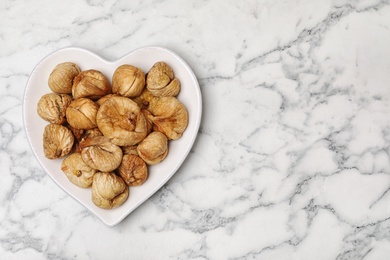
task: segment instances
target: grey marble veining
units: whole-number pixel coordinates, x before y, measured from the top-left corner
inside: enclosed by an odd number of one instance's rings
[[[390,259],[390,157],[390,6],[388,1],[164,1],[38,1],[4,1],[0,3],[0,200],[0,259],[298,259]],[[176,52],[192,67],[200,83],[203,101],[203,116],[198,137],[187,159],[174,177],[153,196],[117,226],[108,228],[56,185],[39,166],[29,146],[23,127],[22,112],[24,88],[31,72],[39,61],[54,51],[67,46],[86,48],[109,60],[115,60],[137,48],[152,45],[163,46]]]

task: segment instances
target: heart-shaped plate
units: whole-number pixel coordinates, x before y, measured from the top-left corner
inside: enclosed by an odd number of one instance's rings
[[[172,51],[159,47],[146,47],[137,49],[116,61],[108,61],[93,53],[81,48],[70,47],[56,51],[45,58],[36,66],[28,80],[24,96],[23,109],[24,125],[30,145],[38,161],[50,177],[64,190],[98,217],[104,223],[108,226],[115,226],[165,184],[171,178],[181,165],[189,153],[198,133],[202,111],[202,100],[199,85],[195,75],[185,61]],[[81,70],[94,69],[101,71],[110,81],[116,68],[123,64],[130,64],[140,68],[146,73],[156,61],[164,61],[172,67],[175,75],[181,82],[181,90],[177,98],[184,104],[188,111],[189,118],[188,127],[180,139],[169,142],[169,153],[165,160],[158,164],[148,167],[149,176],[145,183],[137,187],[130,187],[130,195],[127,201],[117,208],[109,210],[101,209],[94,205],[91,199],[91,188],[83,189],[71,183],[61,170],[62,159],[49,160],[45,157],[43,151],[43,134],[44,128],[48,123],[39,117],[37,113],[37,104],[42,95],[52,92],[48,86],[48,77],[56,65],[68,61],[76,63]]]

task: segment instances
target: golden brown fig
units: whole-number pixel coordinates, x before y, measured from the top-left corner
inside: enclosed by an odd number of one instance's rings
[[[114,144],[121,146],[129,146],[137,144],[147,136],[147,128],[146,119],[135,102],[126,97],[114,96],[105,101],[100,107],[97,114],[97,124],[101,132]]]
[[[152,115],[150,119],[151,119],[154,125],[154,130],[161,132],[166,135],[168,139],[175,140],[180,138],[185,130],[188,124],[188,113],[184,105],[178,100],[174,97],[161,97],[156,104],[151,110]]]
[[[122,178],[111,172],[98,172],[94,174],[92,186],[92,200],[95,205],[101,208],[106,209],[110,209],[115,208],[121,205],[126,201],[129,196],[129,190],[128,185],[124,182]]]
[[[72,101],[72,98],[66,94],[62,94],[50,93],[42,96],[39,101],[37,107],[37,111],[39,116],[43,119],[51,123],[62,124],[66,122],[66,110],[69,105]]]
[[[94,129],[89,129],[85,131],[84,135],[81,137],[81,141],[82,141],[88,138],[93,137],[99,136],[103,136],[103,135],[99,129],[100,128],[92,128]]]
[[[73,146],[74,141],[74,137],[71,131],[67,127],[57,124],[50,124],[45,127],[43,135],[43,145],[45,158],[46,157],[50,159],[61,158],[69,154]]]
[[[145,84],[145,75],[141,69],[131,65],[124,64],[118,67],[115,71],[112,78],[112,92],[118,94],[122,96],[130,97],[134,97],[139,96],[142,92],[144,88]]]
[[[138,157],[137,145],[134,145],[130,146],[122,146],[121,148],[124,155],[128,154],[137,155]]]
[[[75,137],[75,145],[74,152],[78,152],[81,153],[81,150],[80,143],[82,143],[86,138],[90,137],[101,136],[103,135],[98,128],[91,129],[85,130],[72,128],[71,126],[68,126],[69,129],[71,129]]]
[[[141,95],[132,99],[133,101],[137,103],[137,104],[142,110],[145,109],[151,109],[157,102],[159,98],[155,96],[153,96],[149,90],[145,88]]]
[[[87,70],[81,72],[75,77],[74,82],[72,88],[72,94],[75,99],[80,98],[89,98],[93,100],[96,100],[110,93],[111,93],[111,88],[110,84],[108,80],[100,71],[94,70]]]
[[[146,120],[147,129],[147,133],[148,135],[151,131],[152,133],[153,128],[153,124],[152,119],[151,121],[152,116],[151,112],[148,110],[144,109],[142,110],[141,111],[141,112],[144,116]]]
[[[74,136],[75,142],[77,142],[81,140],[81,139],[84,135],[86,130],[82,129],[79,129],[75,128],[68,124],[63,125],[65,126],[69,129],[70,129],[72,133]]]
[[[104,96],[96,101],[96,102],[99,106],[107,100],[113,96],[120,96],[117,94],[108,94]]]
[[[103,172],[107,172],[114,171],[120,164],[122,160],[123,153],[120,147],[110,142],[109,139],[103,136],[96,136],[94,137],[90,137],[85,139],[80,142],[81,151],[81,155],[84,162],[90,167],[98,170]]]
[[[51,90],[56,93],[69,94],[73,93],[72,92],[72,87],[74,79],[80,72],[80,71],[79,67],[75,64],[71,62],[63,62],[65,63],[58,64],[51,73],[48,80],[48,84]]]
[[[82,129],[78,129],[74,128],[67,123],[63,125],[66,126],[72,133],[74,137],[74,142],[73,147],[71,153],[74,152],[81,152],[81,149],[79,147],[79,143],[82,137],[85,133],[86,130]]]
[[[137,150],[139,155],[147,164],[152,165],[156,164],[160,162],[164,159],[165,159],[168,153],[168,142],[167,137],[163,134],[159,132],[152,132],[137,146]]]
[[[118,168],[118,170],[119,174],[126,183],[127,185],[132,186],[138,186],[145,182],[148,176],[148,172],[147,167],[145,161],[140,158],[139,156],[135,155],[128,154],[123,156],[123,158],[122,162]]]
[[[97,127],[96,118],[97,112],[99,107],[98,104],[87,98],[80,98],[73,100],[66,110],[66,117],[68,122],[73,128],[80,129],[92,129]]]
[[[80,153],[72,153],[62,161],[61,169],[65,174],[69,180],[71,182],[77,186],[83,188],[87,188],[91,186],[93,180],[93,176],[97,171],[85,164]]]
[[[154,64],[147,74],[146,83],[147,89],[150,91],[152,95],[160,97],[165,96],[177,96],[180,91],[180,82],[176,77],[175,79],[173,71],[167,63],[161,61]]]

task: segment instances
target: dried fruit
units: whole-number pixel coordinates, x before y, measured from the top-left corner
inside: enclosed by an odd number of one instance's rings
[[[75,137],[75,147],[74,152],[80,152],[81,154],[81,150],[80,143],[89,137],[101,136],[103,135],[98,128],[88,129],[89,130],[76,129],[70,127],[70,126],[67,128],[71,129]]]
[[[58,124],[62,124],[66,122],[66,110],[72,101],[72,99],[69,95],[65,94],[48,93],[42,96],[39,101],[37,107],[37,111],[39,116],[50,123]]]
[[[122,96],[130,97],[134,97],[139,96],[142,92],[144,88],[145,84],[145,75],[141,69],[131,65],[124,64],[118,67],[115,71],[112,78],[112,92],[118,94]]]
[[[128,146],[137,144],[145,138],[147,134],[147,128],[146,119],[135,102],[128,98],[119,96],[113,96],[103,103],[100,107],[97,114],[97,124],[103,135],[109,138],[112,143],[121,146]]]
[[[96,70],[88,70],[80,72],[75,78],[72,88],[72,94],[75,99],[80,98],[89,98],[93,100],[96,100],[110,93],[111,93],[111,86],[108,80],[100,71]]]
[[[123,160],[118,168],[118,172],[119,174],[126,183],[127,185],[132,186],[138,186],[145,182],[148,176],[148,172],[146,164],[144,160],[142,160],[139,156],[130,154],[128,154],[123,156]]]
[[[86,130],[84,134],[81,138],[81,140],[85,140],[87,138],[100,136],[104,136],[103,135],[99,129],[100,128],[92,128],[94,129],[90,129]]]
[[[141,94],[141,95],[134,98],[132,100],[137,103],[137,104],[141,109],[142,110],[146,109],[149,110],[153,108],[159,99],[158,97],[152,95],[150,91],[146,89],[144,89],[144,90]]]
[[[104,96],[97,100],[96,103],[100,106],[107,100],[112,97],[115,96],[120,96],[117,94],[108,94]]]
[[[95,205],[101,208],[106,209],[110,209],[115,208],[121,205],[126,201],[129,196],[129,190],[128,185],[124,182],[122,178],[111,172],[98,172],[94,174],[92,186],[92,200]]]
[[[70,181],[79,187],[84,188],[92,187],[92,200],[95,205],[104,209],[110,209],[120,206],[129,198],[129,186],[142,185],[148,178],[148,165],[153,165],[161,162],[167,157],[169,140],[175,140],[181,137],[188,124],[188,113],[184,105],[175,96],[180,92],[180,82],[174,75],[172,68],[164,62],[160,61],[155,63],[146,76],[142,70],[134,66],[127,64],[118,67],[112,76],[113,88],[104,74],[96,70],[89,70],[81,71],[75,64],[68,62],[58,64],[49,77],[49,85],[54,93],[43,95],[37,105],[38,115],[50,123],[44,128],[43,140],[44,154],[48,159],[62,158],[69,154],[62,162],[61,169]]]
[[[151,110],[153,116],[147,117],[150,118],[154,125],[154,130],[161,132],[166,135],[168,139],[175,140],[180,138],[185,130],[188,124],[188,113],[185,107],[179,100],[174,97],[163,97],[158,100],[156,104]]]
[[[62,161],[61,169],[65,174],[70,181],[77,186],[83,188],[87,188],[91,186],[93,179],[93,175],[98,171],[88,166],[83,160],[80,153],[72,153]]]
[[[94,137],[89,137],[84,140],[80,142],[81,154],[83,161],[90,167],[98,170],[103,172],[107,172],[114,171],[120,164],[122,160],[123,155],[122,151],[120,147],[110,142],[109,139],[103,136],[96,136]]]
[[[159,132],[152,132],[137,146],[137,150],[139,155],[147,164],[152,165],[156,164],[160,162],[164,159],[165,159],[168,153],[168,142],[167,137],[163,134]]]
[[[151,121],[152,116],[151,112],[148,110],[145,109],[141,110],[141,112],[144,116],[146,120],[147,132],[148,135],[151,131],[152,133],[153,128],[153,124],[152,119]]]
[[[87,98],[80,98],[73,100],[66,110],[66,115],[68,123],[74,128],[79,129],[92,129],[97,127],[96,118],[97,112],[99,107],[98,104]]]
[[[73,146],[74,141],[74,137],[71,131],[67,127],[57,124],[50,124],[45,127],[43,135],[43,142],[44,154],[46,158],[52,159],[61,158],[69,154]]]
[[[176,77],[175,79],[173,71],[167,63],[161,61],[154,64],[147,74],[146,81],[146,85],[148,90],[155,96],[161,97],[164,96],[177,96],[180,91],[180,82]]]
[[[48,84],[51,90],[56,93],[69,94],[73,93],[72,92],[72,87],[74,79],[80,72],[80,71],[79,67],[75,64],[71,62],[63,62],[65,63],[58,64],[51,73],[48,79]]]
[[[63,125],[65,126],[69,129],[70,129],[73,135],[74,135],[75,141],[76,142],[80,141],[82,137],[85,133],[86,130],[82,129],[79,129],[75,128],[68,124]]]
[[[137,146],[138,145],[133,145],[131,146],[123,146],[121,147],[124,155],[128,154],[137,155],[138,155]]]

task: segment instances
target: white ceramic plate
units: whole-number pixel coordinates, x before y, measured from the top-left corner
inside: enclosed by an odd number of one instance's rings
[[[159,47],[148,47],[137,49],[116,61],[108,61],[93,53],[84,49],[71,47],[58,50],[45,58],[35,67],[28,81],[25,92],[23,108],[24,124],[29,142],[36,157],[49,176],[64,190],[98,217],[104,223],[109,226],[113,226],[117,224],[152,195],[168,181],[178,169],[188,155],[197,135],[200,123],[202,110],[202,103],[200,90],[197,79],[189,66],[176,54],[169,50]],[[181,91],[178,98],[187,108],[189,116],[189,124],[182,137],[169,143],[169,154],[163,162],[149,167],[149,177],[143,185],[136,187],[130,187],[130,195],[127,201],[117,209],[106,210],[96,207],[91,200],[91,190],[79,188],[70,182],[60,168],[62,159],[50,160],[45,157],[43,151],[42,137],[44,128],[48,123],[39,117],[36,111],[38,101],[42,95],[51,92],[47,82],[50,73],[56,65],[68,61],[73,62],[80,66],[80,70],[95,69],[101,71],[110,80],[116,68],[123,64],[129,64],[139,67],[146,73],[156,61],[165,61],[171,66],[176,76],[181,82]]]

